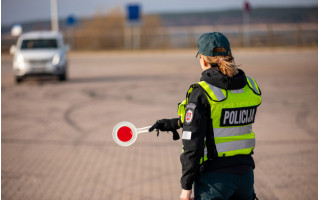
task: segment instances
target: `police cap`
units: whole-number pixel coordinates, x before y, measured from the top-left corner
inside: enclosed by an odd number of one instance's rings
[[[199,39],[197,41],[198,52],[197,56],[199,53],[206,56],[231,56],[231,51],[230,44],[227,38],[222,33],[216,32],[209,32],[211,33],[206,33],[201,35]]]

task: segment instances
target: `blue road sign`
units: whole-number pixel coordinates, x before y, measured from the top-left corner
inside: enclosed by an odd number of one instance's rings
[[[67,25],[70,26],[74,26],[77,22],[77,20],[75,16],[73,15],[69,15],[66,20]]]
[[[127,5],[127,19],[128,23],[136,23],[141,21],[141,16],[140,14],[141,8],[139,4],[131,4]]]

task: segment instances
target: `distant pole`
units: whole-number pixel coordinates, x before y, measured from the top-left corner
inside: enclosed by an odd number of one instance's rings
[[[74,28],[77,23],[77,19],[76,16],[75,16],[71,14],[67,17],[66,22],[67,26],[69,27],[68,30],[69,28],[68,32],[69,36],[68,34],[69,45],[72,47],[70,48],[73,48],[75,43],[74,40]]]
[[[125,48],[136,49],[140,49],[141,47],[141,26],[142,22],[141,17],[141,5],[139,4],[128,4],[127,7],[127,22],[126,24],[124,37],[125,43]]]
[[[130,49],[131,47],[132,40],[131,35],[132,35],[131,32],[131,27],[126,26],[124,32],[124,48],[126,49]]]
[[[140,47],[141,45],[140,46],[141,41],[140,43],[141,35],[141,27],[139,26],[137,27],[133,27],[133,37],[134,35],[133,44],[133,49],[140,49]]]
[[[251,7],[248,1],[244,1],[243,10],[243,45],[246,46],[250,46],[250,32],[249,34],[250,15]]]
[[[54,31],[58,32],[59,30],[58,19],[58,15],[57,0],[51,0],[51,30]]]

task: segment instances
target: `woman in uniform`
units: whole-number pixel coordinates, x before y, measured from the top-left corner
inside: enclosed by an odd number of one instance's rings
[[[192,189],[194,185],[194,200],[249,200],[256,199],[254,188],[254,176],[253,171],[255,164],[252,156],[255,145],[255,135],[252,129],[257,109],[261,102],[261,93],[257,84],[254,79],[246,76],[244,72],[235,65],[228,39],[222,33],[214,32],[201,35],[197,42],[199,59],[201,67],[203,71],[199,82],[191,85],[187,93],[186,98],[179,106],[178,113],[180,118],[158,120],[149,130],[172,131],[174,139],[180,139],[176,129],[183,128],[182,136],[183,150],[180,159],[182,166],[182,171],[181,184],[182,190],[180,200],[187,200],[191,199]]]

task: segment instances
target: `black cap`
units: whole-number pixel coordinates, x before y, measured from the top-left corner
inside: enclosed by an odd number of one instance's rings
[[[206,33],[200,36],[200,37],[197,42],[198,52],[197,56],[199,53],[206,56],[231,56],[231,51],[230,44],[227,38],[222,33],[216,32],[212,32],[210,33]],[[223,48],[227,51],[223,52],[219,52],[213,51],[217,48]]]

